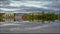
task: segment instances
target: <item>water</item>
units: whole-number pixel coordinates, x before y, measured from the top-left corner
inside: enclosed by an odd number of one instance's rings
[[[44,23],[45,24],[37,22],[33,23],[25,22],[15,22],[11,23],[13,22],[10,23],[6,22],[8,23],[4,22],[0,22],[0,33],[29,33],[27,32],[33,33],[49,33],[47,32],[51,33],[49,32],[53,31],[53,33],[59,33],[60,31],[59,30],[60,26],[59,28],[60,24],[60,21],[54,21],[56,22]],[[48,29],[48,30],[47,31],[47,29]],[[55,30],[56,30],[56,31],[55,32]],[[31,32],[31,31],[32,31],[33,32]]]

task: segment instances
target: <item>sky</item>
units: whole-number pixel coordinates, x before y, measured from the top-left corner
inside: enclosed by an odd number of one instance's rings
[[[0,0],[0,13],[4,12],[8,12],[11,13],[9,12],[16,13],[25,13],[38,12],[43,12],[41,11],[50,12],[55,12],[60,13],[60,0]]]

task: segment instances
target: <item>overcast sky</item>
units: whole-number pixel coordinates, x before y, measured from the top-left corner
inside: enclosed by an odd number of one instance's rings
[[[9,11],[14,12],[27,13],[34,12],[47,11],[47,12],[50,11],[52,12],[53,11],[60,13],[60,0],[0,0],[0,12],[7,12],[5,11],[11,12]]]

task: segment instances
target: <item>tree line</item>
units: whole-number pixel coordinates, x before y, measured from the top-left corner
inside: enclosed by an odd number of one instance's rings
[[[51,21],[60,20],[60,14],[51,13],[47,13],[41,12],[43,13],[34,13],[24,14],[24,20],[29,21]]]

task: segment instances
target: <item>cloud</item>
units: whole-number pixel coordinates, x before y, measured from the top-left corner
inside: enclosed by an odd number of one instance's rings
[[[23,12],[21,11],[29,12],[36,11],[34,12],[39,11],[60,11],[60,0],[0,0],[0,12],[1,10],[4,11],[16,11],[20,12],[18,11]]]

